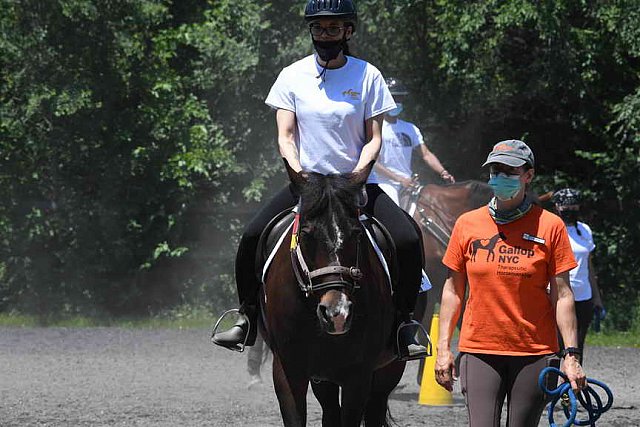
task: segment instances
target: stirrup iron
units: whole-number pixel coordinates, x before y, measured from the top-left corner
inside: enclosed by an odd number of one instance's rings
[[[219,318],[215,324],[212,331],[211,336],[211,340],[212,344],[219,345],[212,341],[222,320],[229,314],[234,312],[242,316],[247,320],[248,326],[247,332],[243,343],[239,344],[235,347],[224,347],[230,350],[242,353],[244,351],[251,332],[252,327],[250,318],[245,314],[240,312],[240,309],[231,309],[224,312]]]
[[[418,330],[422,332],[422,335],[426,338],[427,342],[427,355],[424,357],[431,357],[433,354],[432,342],[430,337],[423,325],[417,321],[413,320],[408,323],[401,323],[398,327],[396,331],[396,346],[397,354],[400,355],[400,336],[402,328],[413,327],[417,326]]]

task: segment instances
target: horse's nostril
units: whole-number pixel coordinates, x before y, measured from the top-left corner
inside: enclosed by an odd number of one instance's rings
[[[323,319],[327,321],[331,321],[331,317],[328,312],[328,308],[327,307],[323,305],[319,305],[318,307],[318,311],[320,315],[322,318]]]

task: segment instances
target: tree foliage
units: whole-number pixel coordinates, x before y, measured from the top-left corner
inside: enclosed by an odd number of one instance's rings
[[[262,102],[281,68],[312,51],[302,18],[303,2],[281,1],[60,0],[49,2],[0,0],[0,198],[0,310],[17,309],[42,313],[91,309],[119,313],[155,311],[192,297],[224,303],[232,296],[232,264],[236,237],[257,202],[283,182],[276,147],[273,114]],[[539,191],[546,191],[566,185],[578,186],[587,194],[588,217],[598,240],[596,259],[606,300],[615,305],[611,318],[616,327],[627,328],[638,300],[640,221],[638,172],[640,159],[640,6],[634,1],[587,2],[575,1],[359,0],[359,24],[351,46],[357,55],[376,65],[386,75],[400,77],[410,87],[409,118],[421,127],[430,146],[458,178],[482,178],[479,166],[492,144],[504,138],[524,138],[536,153]]]
[[[171,282],[149,273],[188,253],[188,218],[201,197],[214,204],[223,204],[231,191],[223,182],[245,170],[236,158],[233,140],[239,136],[226,131],[214,113],[224,107],[224,98],[234,96],[258,62],[258,39],[255,26],[262,9],[252,2],[215,1],[208,5],[198,2],[132,1],[88,1],[73,0],[55,2],[3,1],[1,55],[2,93],[0,132],[2,144],[1,174],[3,240],[2,251],[6,271],[2,286],[2,304],[42,312],[93,306],[117,312],[146,309],[176,291],[161,289]],[[226,226],[219,218],[211,217],[217,227]]]

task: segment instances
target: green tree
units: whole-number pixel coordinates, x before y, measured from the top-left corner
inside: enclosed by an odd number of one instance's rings
[[[230,190],[225,183],[244,170],[237,161],[231,141],[240,136],[229,132],[212,112],[224,109],[224,100],[233,97],[258,63],[258,27],[261,6],[249,1],[176,2],[160,1],[70,1],[47,2],[2,0],[0,52],[2,86],[0,94],[1,187],[2,260],[7,269],[2,280],[2,307],[13,307],[43,313],[92,307],[99,311],[122,312],[145,311],[179,298],[179,290],[162,273],[195,245],[192,210],[205,200],[217,206],[226,204]],[[229,226],[217,216],[205,218],[214,229]]]

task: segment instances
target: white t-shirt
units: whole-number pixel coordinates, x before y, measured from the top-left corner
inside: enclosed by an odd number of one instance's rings
[[[425,143],[420,130],[413,124],[399,119],[394,123],[384,120],[382,130],[382,146],[378,161],[381,165],[395,173],[404,177],[410,178],[412,174],[411,165],[412,153],[414,148]],[[380,172],[378,178],[380,183],[395,184],[400,184]]]
[[[588,225],[578,221],[577,226],[581,234],[579,236],[575,225],[567,226],[571,247],[578,265],[575,269],[570,270],[570,283],[574,293],[574,297],[576,301],[585,301],[592,298],[592,293],[589,278],[589,255],[595,248],[592,232]]]
[[[357,164],[366,139],[365,120],[376,116],[395,108],[395,103],[380,72],[372,65],[362,60],[347,55],[347,64],[337,69],[327,69],[323,79],[318,77],[323,68],[317,63],[315,55],[310,55],[283,69],[268,94],[265,103],[273,108],[289,110],[296,114],[297,130],[295,137],[299,152],[301,165],[303,169],[324,174],[351,172]],[[368,182],[377,183],[377,179],[373,171],[369,177]]]

